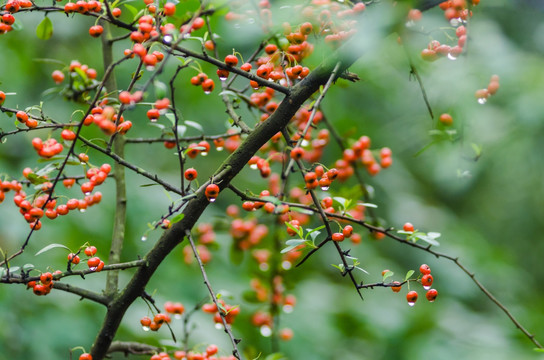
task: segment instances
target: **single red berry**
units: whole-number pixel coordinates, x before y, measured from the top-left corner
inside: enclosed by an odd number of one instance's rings
[[[47,294],[47,290],[46,286],[40,284],[36,284],[33,288],[34,295],[35,294],[39,296]]]
[[[214,184],[208,184],[205,190],[205,195],[209,201],[213,202],[218,195],[220,190],[218,185]]]
[[[451,115],[446,113],[440,115],[439,120],[441,123],[447,126],[449,126],[453,124],[453,119]]]
[[[410,223],[408,222],[404,224],[403,229],[404,231],[409,232],[413,232],[414,230],[414,226]]]
[[[40,282],[44,285],[48,285],[53,279],[53,277],[51,273],[49,272],[45,272],[47,273],[42,273],[40,277]]]
[[[100,258],[96,257],[91,257],[87,262],[89,268],[97,270],[96,269],[100,263],[101,262]]]
[[[186,170],[184,174],[186,180],[191,181],[197,178],[198,173],[197,173],[196,169],[192,168],[190,168]]]
[[[149,327],[152,321],[149,317],[145,316],[140,320],[141,325],[147,327]]]
[[[3,104],[6,98],[6,94],[2,91],[0,91],[0,105],[4,105]]]
[[[208,78],[202,82],[202,88],[206,94],[208,94],[212,92],[214,90],[215,84],[213,80]]]
[[[65,129],[61,132],[61,136],[64,140],[68,141],[72,141],[76,138],[76,134],[73,131],[68,129]]]
[[[438,294],[437,290],[435,289],[431,289],[427,291],[426,296],[427,300],[431,302],[434,302]]]
[[[26,123],[28,120],[28,114],[26,112],[22,111],[18,111],[16,114],[16,116],[17,120],[23,123]]]
[[[225,58],[225,64],[228,66],[233,67],[237,65],[238,63],[238,58],[234,55],[227,55]]]
[[[406,298],[408,302],[409,305],[412,306],[414,305],[418,298],[418,293],[415,291],[411,291],[407,293]]]
[[[204,46],[207,50],[212,51],[215,49],[215,45],[213,41],[211,40],[207,40],[204,44]]]
[[[303,148],[299,147],[296,147],[292,149],[290,155],[292,159],[298,160],[302,158],[304,156],[305,152]]]
[[[429,289],[431,286],[433,282],[433,276],[430,274],[425,274],[421,279],[421,283],[425,289]]]
[[[391,286],[392,291],[396,293],[400,292],[402,285],[401,287],[400,282],[396,281],[391,282],[396,285],[395,286]]]
[[[64,73],[63,72],[59,70],[55,70],[52,74],[52,78],[56,84],[59,84],[63,82],[65,77]]]
[[[117,18],[121,16],[121,11],[122,13],[121,9],[116,7],[117,8],[112,9],[111,13],[112,13],[113,16]]]
[[[344,240],[344,234],[339,232],[335,233],[333,233],[332,236],[332,240],[335,241],[340,242]]]
[[[353,233],[353,227],[350,225],[346,225],[343,229],[342,233],[346,238],[350,238]]]
[[[128,91],[121,91],[123,92],[119,93],[119,101],[123,104],[130,104],[132,101],[132,97],[130,92]]]
[[[176,10],[176,6],[174,3],[168,2],[164,4],[164,14],[167,16],[172,16],[175,14]]]
[[[82,353],[84,354],[80,355],[79,360],[92,360],[92,358],[91,354],[87,353]]]
[[[93,37],[99,37],[103,32],[103,27],[100,25],[93,25],[95,26],[91,26],[89,30],[89,34]]]
[[[426,275],[431,273],[431,268],[426,264],[422,264],[419,269],[421,274]]]

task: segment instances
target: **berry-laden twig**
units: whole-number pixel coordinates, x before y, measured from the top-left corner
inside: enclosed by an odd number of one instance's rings
[[[186,231],[186,236],[191,246],[194,255],[197,260],[204,282],[209,292],[213,302],[217,306],[218,310],[222,308],[213,289],[212,288],[207,276],[204,266],[196,248],[195,244],[192,238],[190,231]],[[219,311],[224,329],[224,330],[228,335],[231,341],[233,348],[233,354],[237,359],[242,360],[242,356],[238,348],[238,344],[241,340],[234,337],[230,324],[227,323],[225,316],[226,316],[221,309]]]

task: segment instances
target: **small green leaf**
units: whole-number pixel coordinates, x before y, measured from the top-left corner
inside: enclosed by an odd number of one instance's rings
[[[43,248],[36,253],[35,256],[37,256],[45,252],[55,248],[63,248],[69,251],[70,251],[70,249],[64,245],[56,243],[53,243]]]
[[[419,235],[415,237],[419,239],[420,239],[430,244],[431,245],[438,246],[440,245],[439,242],[435,240],[436,239],[428,235]]]
[[[184,218],[185,214],[181,213],[177,215],[173,218],[172,218],[171,222],[172,224],[176,223],[180,221]]]
[[[46,178],[38,175],[35,173],[30,173],[27,178],[33,185],[40,185],[50,180]]]
[[[272,353],[274,354],[270,354],[263,360],[287,360],[287,357],[280,353]]]
[[[287,227],[294,231],[295,233],[299,235],[300,238],[303,238],[303,231],[301,227],[298,227],[298,228],[294,226],[290,223],[286,221],[285,223]]]
[[[333,200],[340,204],[344,209],[346,206],[346,204],[347,200],[345,198],[341,197],[333,197]]]
[[[359,270],[365,273],[365,274],[369,274],[366,270],[360,267],[356,266],[354,268]]]
[[[394,275],[395,274],[391,271],[389,270],[387,271],[383,274],[382,279],[384,281],[388,278]]]
[[[379,207],[375,204],[371,203],[359,203],[359,205],[362,205],[369,208],[377,208]]]
[[[39,39],[43,40],[47,40],[52,37],[53,31],[53,25],[50,19],[46,16],[40,23],[37,28],[36,30],[36,34]]]
[[[306,242],[306,240],[300,239],[291,239],[286,241],[286,245],[291,246],[297,246]]]
[[[135,19],[137,14],[138,14],[138,9],[133,6],[125,3],[124,6],[130,12]]]
[[[406,275],[404,279],[404,281],[406,281],[414,274],[414,270],[409,270]]]
[[[172,113],[166,113],[165,115],[167,119],[171,122],[174,127],[175,124],[175,115]]]
[[[10,269],[9,269],[11,273],[18,272],[16,271],[20,270],[20,267],[18,266],[14,266],[16,267],[10,267]]]
[[[32,264],[28,263],[24,265],[23,266],[23,270],[28,271],[33,269],[36,267]]]
[[[330,265],[336,268],[342,272],[344,272],[344,265],[342,264],[337,265],[333,264]]]

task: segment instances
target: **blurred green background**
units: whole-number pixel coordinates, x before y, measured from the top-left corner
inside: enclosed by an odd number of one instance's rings
[[[433,37],[444,42],[451,33],[439,8],[424,13],[425,32],[409,35],[408,51],[422,79],[435,115],[448,111],[454,118],[455,140],[442,140],[418,153],[433,141],[428,131],[438,127],[428,116],[417,82],[410,78],[407,54],[397,42],[397,36],[384,30],[357,34],[366,53],[350,70],[362,78],[355,85],[341,80],[331,89],[323,103],[323,111],[344,137],[371,136],[374,149],[387,146],[393,150],[394,165],[367,182],[376,190],[372,201],[378,205],[377,213],[389,225],[400,229],[407,220],[423,231],[441,232],[439,251],[458,257],[539,341],[544,341],[543,243],[544,211],[544,100],[544,11],[530,1],[482,0],[470,22],[467,54],[453,62],[445,58],[430,64],[420,61],[419,52]],[[290,359],[539,359],[533,345],[455,264],[390,240],[374,241],[363,228],[355,229],[363,235],[363,242],[351,250],[369,274],[356,274],[364,283],[381,281],[381,271],[386,268],[396,273],[394,279],[401,280],[405,272],[427,262],[432,267],[439,298],[432,304],[422,299],[411,309],[404,300],[405,290],[395,295],[388,289],[367,290],[361,302],[350,282],[329,265],[340,262],[332,246],[326,246],[301,267],[285,272],[286,291],[298,297],[294,313],[281,315],[281,326],[294,329],[294,339],[281,343],[281,351]],[[35,297],[21,285],[0,286],[0,359],[67,359],[71,347],[82,346],[89,349],[105,312],[103,307],[56,290],[46,297]],[[22,108],[39,103],[43,92],[54,85],[49,74],[59,66],[34,61],[39,58],[53,58],[68,64],[74,58],[97,69],[102,76],[100,42],[86,33],[95,19],[49,14],[55,28],[53,38],[44,42],[35,37],[35,28],[44,16],[35,12],[15,15],[24,28],[0,37],[0,89],[10,94],[5,106]],[[57,249],[35,257],[36,251],[51,243],[62,243],[74,249],[87,241],[98,247],[100,257],[107,258],[114,208],[114,192],[112,180],[99,188],[104,195],[102,203],[81,214],[76,212],[54,222],[45,220],[43,229],[35,234],[26,252],[10,265],[34,264],[40,270],[64,268],[66,253]],[[215,289],[229,292],[228,303],[240,305],[242,311],[233,328],[237,337],[242,338],[241,348],[268,354],[271,350],[270,339],[262,337],[249,321],[252,312],[267,306],[245,303],[242,297],[257,269],[247,254],[241,265],[233,265],[228,256],[231,240],[225,231],[218,231],[218,248],[206,270]],[[146,243],[140,240],[150,222],[156,221],[166,210],[171,200],[159,187],[140,187],[150,182],[127,171],[129,217],[123,262],[144,255],[160,234],[160,229],[150,233]],[[208,297],[197,267],[183,264],[182,248],[176,249],[164,262],[147,288],[161,306],[165,301],[180,301],[189,309]],[[207,96],[188,84],[196,70],[184,70],[177,81],[177,99],[183,119],[199,122],[207,134],[225,132],[227,120],[218,90]],[[172,151],[158,145],[127,145],[126,159],[177,184],[177,160]],[[0,145],[0,173],[19,179],[23,167],[41,167],[29,142],[36,133],[22,133]],[[247,58],[263,35],[249,25],[215,21],[221,55],[226,55],[234,47]],[[0,247],[9,254],[17,250],[28,234],[28,227],[12,203],[12,194],[0,207]],[[128,311],[116,339],[133,340],[155,344],[169,344],[169,332],[144,333],[138,320],[149,312],[143,301],[137,301]],[[231,347],[224,333],[214,328],[210,315],[198,313],[193,317],[190,345],[217,343],[226,355]],[[160,135],[138,108],[124,113],[135,125],[127,137]],[[227,190],[205,213],[205,219],[225,226],[224,209],[239,200]],[[65,122],[78,107],[53,96],[43,104],[46,114]],[[212,151],[209,157],[187,161],[205,180],[226,154]],[[500,75],[501,90],[484,105],[477,104],[474,91],[486,87],[492,74]],[[268,184],[247,169],[233,182],[240,188],[259,192]],[[101,292],[106,275],[102,273],[82,279],[74,278],[62,280]],[[391,14],[386,6],[368,9],[368,24],[378,23]],[[120,88],[125,88],[136,65],[132,62],[117,73]],[[331,143],[322,163],[330,165],[341,155],[338,147]],[[13,130],[13,119],[0,114],[1,130]],[[92,163],[112,162],[90,151]],[[241,107],[241,113],[250,125],[255,115]],[[196,9],[195,1],[179,4],[179,9]],[[86,129],[88,138],[103,136],[97,130]],[[173,328],[180,338],[182,323],[174,321]],[[318,63],[322,54],[318,49],[309,62]],[[132,270],[121,273],[122,284],[128,280]],[[335,195],[342,187],[336,183],[329,193]],[[116,46],[117,58],[128,44]],[[167,76],[173,72],[174,59],[165,72]],[[350,188],[356,185],[351,180],[342,186]],[[262,217],[260,221],[271,225],[270,218]],[[199,134],[198,130],[189,128],[187,134]],[[476,160],[475,146],[482,149]],[[81,174],[76,167],[67,173]],[[202,64],[210,74],[215,70]]]

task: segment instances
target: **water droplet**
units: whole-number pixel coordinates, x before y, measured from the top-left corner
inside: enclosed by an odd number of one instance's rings
[[[215,197],[212,197],[208,198],[209,202],[213,202],[212,203],[216,201],[216,198]]]
[[[478,98],[478,103],[483,105],[484,104],[488,101],[487,100],[486,98]]]
[[[91,192],[85,192],[84,195],[87,195],[85,196],[91,195]]]
[[[85,209],[79,209],[80,212],[83,213],[87,210]]]
[[[431,303],[435,301],[436,300],[429,300],[430,303],[431,301]]]
[[[159,114],[163,115],[167,113],[167,109],[165,108],[166,109],[161,109],[159,110]]]
[[[323,186],[320,188],[324,191],[327,191],[329,188],[329,186]]]
[[[97,267],[90,267],[89,270],[93,272],[96,271]]]
[[[447,58],[448,56],[448,59],[452,60],[456,60],[457,58],[457,56],[452,55],[454,54],[448,53]]]
[[[414,26],[415,24],[416,23],[412,20],[410,20],[406,22],[405,25],[408,28],[410,28]]]
[[[155,123],[157,122],[157,119],[156,118],[152,118],[151,120],[150,118],[150,122]]]
[[[216,323],[215,326],[216,329],[219,330],[223,330],[224,328],[224,327],[222,323]]]
[[[293,312],[293,306],[291,305],[284,305],[283,308],[282,308],[285,313],[289,313]]]
[[[250,168],[254,170],[258,169],[258,168],[257,164],[252,164],[251,163]]]
[[[86,165],[86,163],[84,162],[80,162],[81,165]]]
[[[144,234],[141,238],[141,241],[146,241],[147,240],[147,236],[145,235]]]
[[[462,19],[458,18],[452,18],[450,21],[450,25],[454,27],[456,27],[461,23]]]
[[[211,93],[211,91],[205,91],[203,92],[207,95]]]
[[[259,264],[259,269],[262,271],[266,271],[270,268],[269,267],[268,263],[263,263]]]
[[[228,78],[224,76],[220,76],[219,79],[222,81],[224,81]]]
[[[225,148],[221,147],[217,147],[216,149],[217,151],[221,151]]]
[[[155,68],[155,66],[148,65],[147,67],[146,65],[146,70],[151,71],[153,71]]]
[[[310,143],[308,140],[304,139],[301,143],[302,148],[303,147],[305,147],[311,144]]]
[[[204,152],[206,151],[200,153],[202,157],[203,156],[207,156],[208,154],[208,152]]]
[[[423,286],[423,288],[426,290],[428,290],[432,287],[429,285],[425,285],[427,286]]]
[[[174,318],[178,320],[182,318],[182,315],[180,314],[176,314],[175,313]]]
[[[270,337],[272,333],[272,331],[270,327],[266,325],[264,325],[260,327],[260,332],[262,336],[266,337]]]
[[[289,270],[292,266],[291,262],[287,261],[283,261],[282,264],[282,268],[285,270]]]
[[[172,40],[173,39],[171,35],[165,35],[163,38],[164,43],[170,44]]]
[[[150,327],[146,326],[142,326],[143,331],[147,331],[146,332],[150,330]]]
[[[415,302],[408,302],[408,305],[412,307],[415,305]]]

